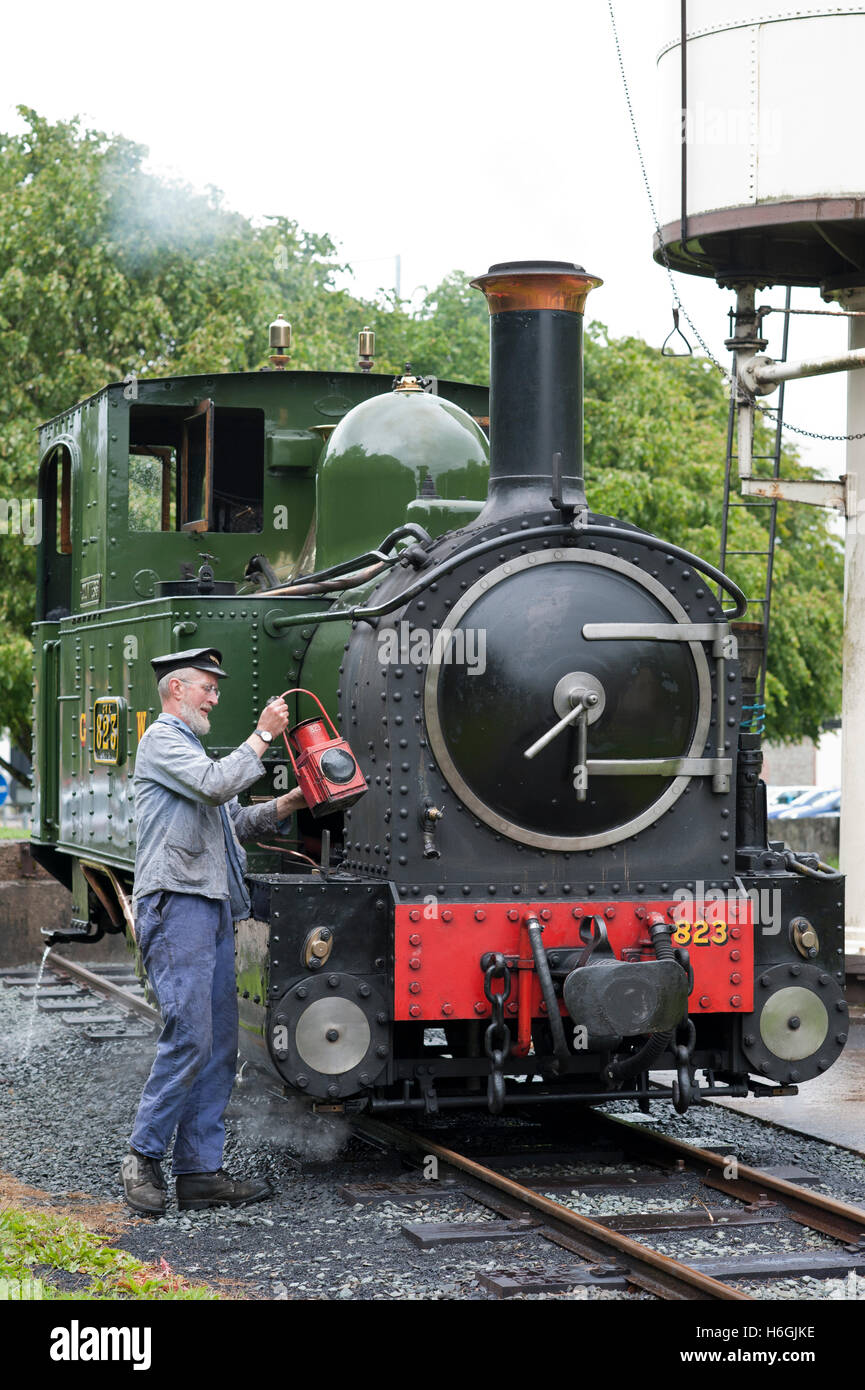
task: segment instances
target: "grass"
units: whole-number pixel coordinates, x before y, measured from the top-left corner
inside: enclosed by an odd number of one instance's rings
[[[6,826],[0,825],[0,840],[16,840],[27,839],[31,836],[28,828],[12,826]]]
[[[220,1296],[207,1286],[190,1286],[162,1260],[159,1269],[107,1244],[107,1238],[94,1234],[73,1217],[33,1211],[19,1206],[0,1208],[0,1299],[77,1300],[214,1300]],[[64,1274],[78,1276],[75,1289],[61,1288]]]

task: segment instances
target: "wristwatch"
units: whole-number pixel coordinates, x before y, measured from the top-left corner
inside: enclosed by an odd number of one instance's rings
[[[273,734],[268,731],[263,730],[259,728],[256,728],[253,733],[268,745],[273,741]]]

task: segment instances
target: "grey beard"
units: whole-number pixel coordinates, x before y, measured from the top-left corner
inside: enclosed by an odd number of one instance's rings
[[[180,706],[180,718],[189,725],[193,733],[199,738],[210,732],[210,720],[198,710],[194,709],[187,701],[181,701]]]

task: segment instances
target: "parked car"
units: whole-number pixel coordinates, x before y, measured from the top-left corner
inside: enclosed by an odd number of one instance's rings
[[[841,794],[839,789],[814,788],[777,812],[776,819],[796,819],[819,816],[840,814],[840,806]]]
[[[814,790],[813,786],[795,785],[768,785],[767,790],[767,805],[769,818],[774,817],[802,795]]]

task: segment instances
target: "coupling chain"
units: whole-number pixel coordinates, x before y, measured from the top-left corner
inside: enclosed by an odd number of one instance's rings
[[[486,1030],[484,1041],[485,1052],[490,1062],[490,1072],[488,1082],[488,1102],[491,1114],[501,1114],[504,1107],[505,1093],[504,1064],[511,1050],[511,1033],[504,1016],[504,1008],[511,992],[511,972],[502,953],[486,953],[481,960],[481,967],[484,971],[484,990],[491,1007],[491,1021]],[[503,980],[502,990],[498,991],[493,990],[493,981]]]

